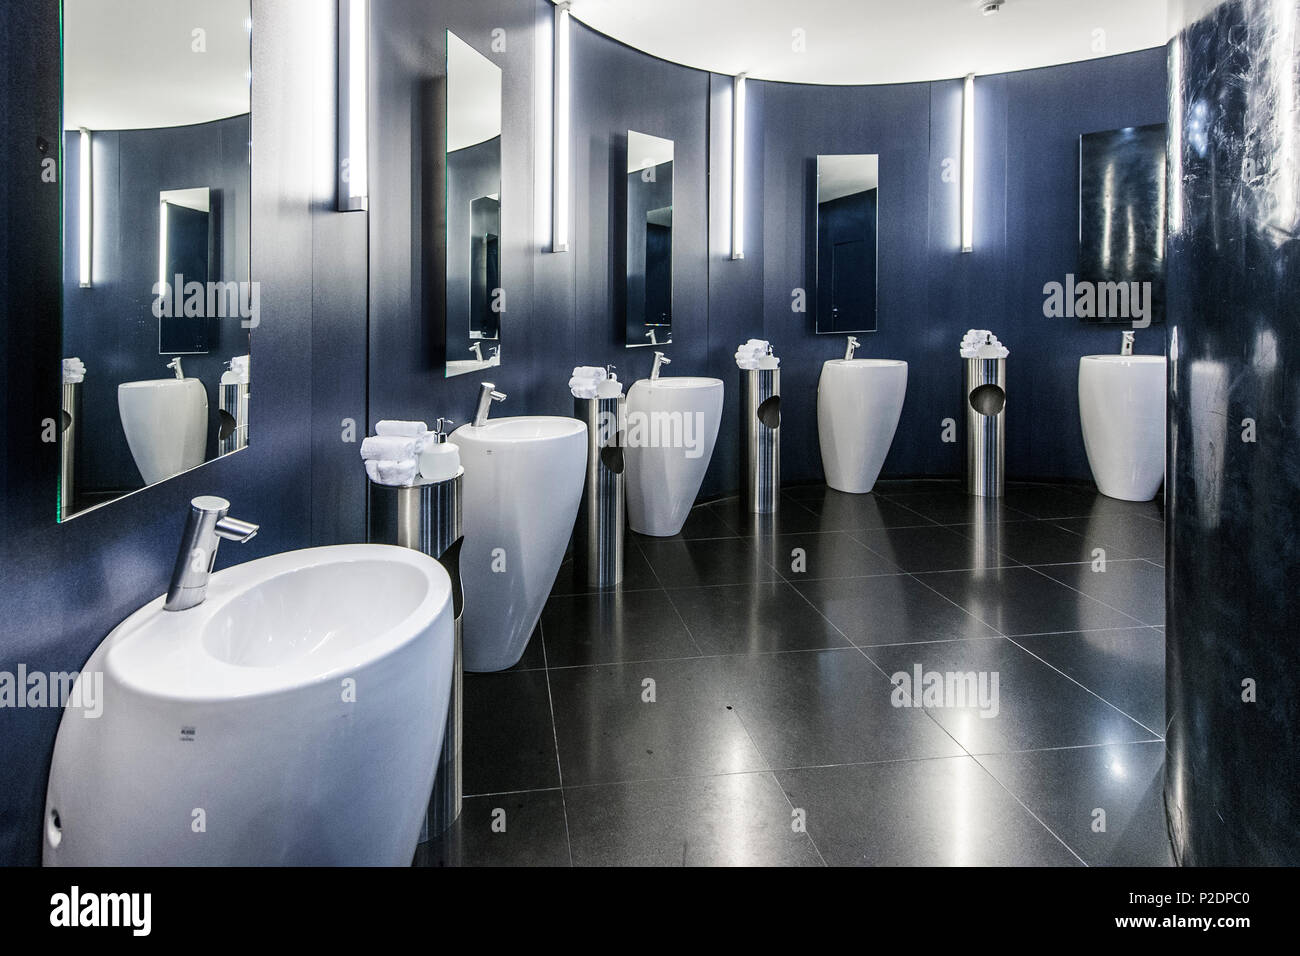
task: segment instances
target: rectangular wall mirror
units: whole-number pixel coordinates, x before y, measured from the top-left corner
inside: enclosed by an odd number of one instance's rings
[[[501,357],[501,318],[504,306],[500,272],[501,196],[502,70],[450,31],[447,35],[446,328],[446,377],[470,373],[499,364]]]
[[[1166,123],[1083,134],[1080,138],[1079,248],[1077,280],[1095,283],[1097,288],[1114,288],[1117,283],[1125,292],[1142,294],[1141,307],[1126,294],[1123,302],[1097,301],[1092,308],[1074,308],[1074,314],[1084,322],[1129,323],[1143,310],[1147,321],[1164,322],[1165,281],[1164,252],[1166,205]]]
[[[816,244],[816,332],[823,334],[876,331],[877,325],[878,182],[878,155],[874,154],[817,155]]]
[[[63,403],[57,516],[60,521],[241,448],[248,440],[250,330],[257,325],[260,296],[250,277],[250,167],[251,9],[247,0],[62,0],[63,209],[62,384]]]
[[[672,231],[674,141],[630,130],[627,135],[626,214],[626,278],[622,300],[626,347],[666,345],[672,342],[673,290]]]

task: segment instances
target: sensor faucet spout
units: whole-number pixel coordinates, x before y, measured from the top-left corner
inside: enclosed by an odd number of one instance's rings
[[[658,351],[654,353],[654,362],[650,378],[652,381],[660,379],[660,371],[662,366],[671,364],[671,360],[666,357],[664,353]]]
[[[853,360],[855,351],[860,345],[859,340],[857,340],[855,336],[847,336],[847,347],[845,357],[845,361]]]
[[[493,383],[483,382],[481,384],[478,402],[473,422],[473,427],[482,427],[488,420],[492,402],[502,402],[508,397],[505,393],[498,391]]]

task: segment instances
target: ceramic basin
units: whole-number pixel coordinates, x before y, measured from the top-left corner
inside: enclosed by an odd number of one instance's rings
[[[194,378],[178,379],[172,378],[122,383],[118,387],[119,413],[125,435],[135,463],[147,486],[203,464],[206,448],[208,417],[208,404],[206,391],[201,381]]]
[[[234,566],[211,576],[205,602],[186,611],[165,612],[161,597],[129,616],[95,651],[77,679],[83,689],[102,681],[102,705],[97,717],[86,696],[65,709],[54,749],[44,821],[44,862],[48,865],[410,865],[431,791],[449,698],[454,646],[450,577],[437,561],[417,551],[378,545],[345,545],[284,553]]]
[[[535,416],[493,419],[480,426],[463,426],[452,433],[464,467],[463,542],[460,564],[464,593],[463,660],[466,671],[496,671],[512,667],[522,656],[555,580],[573,530],[585,478],[587,446],[586,424],[573,418]]]
[[[831,360],[824,363],[818,387],[818,425],[821,453],[827,486],[848,493],[866,493],[872,490],[891,446],[905,398],[908,369],[906,361],[864,358]]]
[[[632,385],[627,394],[625,441],[627,512],[629,526],[639,533],[656,536],[675,536],[685,523],[707,471],[717,439],[723,405],[724,387],[720,379],[682,376],[639,380]]]
[[[1078,386],[1080,416],[1085,450],[1100,493],[1119,500],[1150,501],[1159,489],[1165,475],[1165,441],[1166,365],[1164,356],[1138,355],[1091,355],[1080,358]]]

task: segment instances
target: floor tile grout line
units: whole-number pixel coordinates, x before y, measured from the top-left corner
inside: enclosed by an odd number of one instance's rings
[[[1162,738],[1162,734],[1153,730],[1141,721],[1084,684],[1060,668],[1038,655],[1011,637],[1006,637],[1007,640],[1064,677],[1081,688],[1137,725],[1158,738]]]
[[[1039,660],[1053,670],[1055,670],[1067,679],[1115,710],[1123,716],[1148,732],[1160,737],[1162,736],[1123,710],[1101,696],[1069,675],[1054,666],[1017,642],[1014,637],[1008,635],[999,628],[985,621],[973,613],[918,579],[919,583],[967,614],[994,630],[998,636],[1008,641],[1029,655]],[[1137,630],[1151,625],[1140,624],[1136,626],[1127,626],[1123,628],[1113,628],[1114,629]],[[1114,608],[1110,608],[1121,614],[1125,613]],[[1111,630],[1112,628],[1104,628],[1092,630]],[[1123,615],[1135,621],[1131,615]],[[1021,637],[1027,637],[1032,635],[1017,635]],[[1075,633],[1073,632],[1054,632],[1058,633]],[[1086,595],[1081,596],[1094,600]],[[1055,579],[1042,575],[1054,581]],[[875,645],[879,646],[892,646],[890,645]],[[907,646],[905,645],[891,645],[895,646]],[[1031,566],[1029,570],[1034,570]]]
[[[1128,619],[1147,626],[1159,626],[1140,621],[1137,617],[1107,603],[1045,573],[1037,567],[1026,565],[1028,569],[1048,580],[1055,582],[1068,589],[1074,591],[1083,597],[1099,604],[1122,615]]]
[[[974,755],[970,755],[976,764],[993,782],[1013,799],[1018,804],[1054,838],[1084,867],[1089,867],[1088,863],[1050,826],[1042,819],[1013,791]]]
[[[849,642],[850,646],[862,656],[870,666],[876,669],[892,688],[893,684],[891,676],[859,646],[855,643],[836,625],[805,595],[799,592],[801,597],[843,638]],[[925,716],[964,753],[968,756],[970,755],[966,748],[937,720],[928,711],[924,711]]]
[[[553,696],[550,678],[549,656],[546,645],[546,632],[539,619],[538,626],[542,640],[543,665],[546,681],[549,713],[551,724],[561,803],[562,818],[564,823],[566,846],[570,867],[573,867],[573,857],[572,846],[564,787],[563,774]]]
[[[570,791],[610,786],[629,786],[643,783],[699,780],[717,777],[788,773],[809,770],[821,770],[860,767],[880,767],[899,764],[961,759],[965,758],[1015,756],[1076,750],[1100,749],[1110,747],[1163,745],[1164,741],[1158,738],[1151,738],[1012,750],[977,750],[969,753],[895,757],[871,760],[821,764],[802,764],[786,766],[771,766],[766,769],[750,769],[629,778],[570,784],[561,787],[551,787],[464,794],[465,799],[556,792],[562,789]]]

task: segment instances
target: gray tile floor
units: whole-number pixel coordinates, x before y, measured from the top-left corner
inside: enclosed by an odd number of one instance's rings
[[[749,517],[734,499],[698,506],[680,535],[666,540],[629,535],[624,586],[610,593],[589,593],[566,562],[523,661],[506,673],[466,675],[465,808],[454,831],[421,851],[419,863],[478,865],[1169,865],[1161,802],[1164,713],[1163,521],[1157,505],[1116,502],[1078,485],[1013,484],[1000,502],[971,499],[953,481],[880,482],[871,496],[844,495],[821,486],[789,487],[775,519]],[[895,685],[894,674],[916,674],[958,675],[933,693]]]

